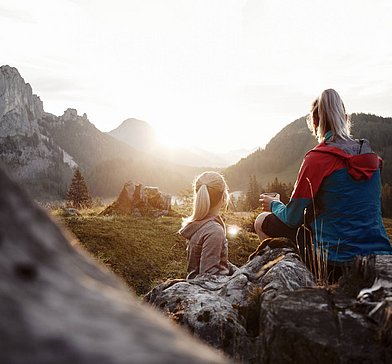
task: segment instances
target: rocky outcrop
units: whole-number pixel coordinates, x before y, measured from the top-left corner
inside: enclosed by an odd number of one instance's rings
[[[43,106],[42,102],[38,96],[33,94],[31,86],[23,80],[17,69],[9,66],[2,66],[0,69],[0,136],[7,136],[24,135],[30,137],[35,133],[39,133],[38,121],[44,114]]]
[[[68,108],[68,109],[64,111],[63,115],[59,117],[59,120],[63,122],[76,121],[81,123],[82,124],[84,123],[82,122],[88,121],[88,118],[86,113],[83,114],[83,116],[79,116],[76,109]]]
[[[3,65],[0,69],[0,159],[8,168],[16,179],[36,198],[57,198],[66,192],[67,185],[72,173],[71,167],[63,152],[49,135],[42,131],[41,122],[46,115],[43,109],[43,105],[39,97],[33,94],[31,86],[23,80],[17,69]]]
[[[157,187],[145,186],[141,184],[135,184],[132,182],[126,182],[124,185],[117,199],[103,211],[99,214],[102,216],[111,215],[143,215],[152,213],[157,216],[167,215],[171,209],[171,195],[160,192]]]
[[[227,359],[191,338],[179,328],[175,327],[153,310],[140,304],[135,296],[111,274],[73,247],[47,215],[27,198],[24,192],[0,171],[0,321],[0,342],[1,362],[9,364],[90,363],[110,364],[141,363],[225,363]]]
[[[234,358],[247,363],[329,363],[367,362],[388,363],[392,361],[392,256],[381,256],[359,259],[341,281],[341,286],[327,287],[316,286],[312,275],[291,248],[272,248],[267,247],[231,277],[223,276],[200,275],[194,279],[167,282],[158,286],[146,295],[145,300],[161,310],[196,336],[215,347],[221,349]]]

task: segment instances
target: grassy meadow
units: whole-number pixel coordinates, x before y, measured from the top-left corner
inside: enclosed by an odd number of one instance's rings
[[[63,217],[60,210],[53,210],[52,214],[77,238],[77,244],[88,252],[97,260],[102,263],[119,276],[139,295],[145,294],[157,284],[168,279],[179,278],[186,278],[186,240],[177,233],[181,225],[182,217],[186,215],[186,210],[181,211],[173,210],[169,216],[153,217],[97,216],[104,208],[103,207],[80,211],[82,216]],[[259,243],[257,236],[252,231],[252,223],[256,215],[255,213],[240,213],[228,212],[223,214],[228,230],[229,252],[229,260],[238,266],[245,263],[248,257],[255,249]],[[384,219],[388,235],[392,239],[392,219]],[[230,234],[233,226],[237,228],[238,234]]]
[[[384,218],[384,223],[389,239],[392,240],[392,218]]]
[[[173,210],[169,216],[153,217],[97,216],[103,207],[81,211],[82,216],[63,217],[60,210],[55,210],[51,213],[76,237],[80,246],[87,251],[97,260],[104,264],[111,270],[118,275],[139,295],[146,293],[157,284],[168,279],[177,278],[186,278],[186,240],[177,233],[181,225],[183,212]],[[256,234],[249,231],[250,221],[248,213],[229,213],[223,214],[228,228],[234,225],[240,227],[237,236],[228,235],[230,261],[237,265],[241,265],[245,263],[248,257],[255,249],[259,243]]]

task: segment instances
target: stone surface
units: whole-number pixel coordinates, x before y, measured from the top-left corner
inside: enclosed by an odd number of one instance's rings
[[[33,94],[31,86],[23,80],[17,69],[9,66],[2,66],[0,69],[0,135],[3,136],[9,135],[10,136],[21,134],[31,137],[35,133],[39,133],[38,121],[44,114],[42,102],[38,96]]]
[[[201,275],[192,280],[183,280],[168,282],[158,286],[146,295],[145,300],[160,309],[195,335],[215,347],[221,349],[234,358],[247,363],[333,363],[366,362],[391,363],[392,356],[392,256],[381,256],[360,259],[346,274],[340,286],[319,287],[315,285],[313,275],[308,271],[292,248],[281,248],[277,242],[263,250],[231,277],[221,276]],[[360,290],[367,287],[369,292]]]
[[[103,211],[99,214],[104,216],[116,214],[139,216],[149,213],[156,217],[167,215],[171,208],[171,195],[160,192],[157,187],[145,186],[131,182],[124,183],[124,185],[117,199]]]
[[[9,364],[84,363],[220,363],[229,361],[195,340],[152,309],[139,303],[136,297],[115,277],[73,247],[43,210],[32,203],[22,190],[0,170],[0,358],[0,362]]]

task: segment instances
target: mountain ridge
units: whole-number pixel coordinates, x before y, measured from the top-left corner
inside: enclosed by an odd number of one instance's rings
[[[234,165],[227,168],[224,171],[229,183],[234,190],[246,190],[249,180],[249,175],[255,175],[258,181],[264,186],[269,182],[273,181],[275,177],[281,181],[294,183],[299,169],[305,154],[317,144],[317,141],[308,128],[306,121],[306,117],[301,117],[286,126],[277,134],[271,139],[264,149],[259,149]],[[392,118],[363,113],[354,113],[351,115],[352,125],[352,133],[355,138],[364,138],[369,140],[374,151],[380,155],[384,160],[384,167],[382,173],[383,183],[392,183],[392,140],[389,136],[392,132]]]
[[[123,184],[129,179],[146,184],[152,184],[167,192],[174,192],[187,187],[199,170],[175,165],[168,162],[164,164],[162,161],[137,150],[97,129],[88,119],[86,114],[79,116],[76,109],[68,108],[60,117],[44,111],[43,104],[39,97],[33,94],[31,86],[26,83],[16,68],[3,65],[0,69],[0,159],[7,167],[17,182],[23,185],[34,198],[42,200],[59,199],[64,198],[75,166],[79,166],[86,176],[92,194],[104,197],[112,197],[118,194]],[[116,161],[117,170],[105,170],[112,161]]]
[[[182,150],[151,153],[135,148],[107,133],[102,132],[91,123],[86,114],[78,115],[77,109],[68,108],[61,117],[45,112],[40,97],[34,94],[30,85],[26,83],[16,68],[3,65],[0,69],[0,159],[10,170],[17,181],[25,186],[35,198],[55,199],[64,197],[75,167],[79,167],[85,175],[93,195],[104,197],[114,197],[126,181],[131,180],[145,184],[155,185],[165,192],[174,193],[190,187],[192,181],[197,174],[209,168],[207,162],[202,166],[192,166],[191,155]],[[227,179],[231,190],[246,190],[250,175],[256,175],[258,181],[265,185],[276,177],[285,182],[294,182],[304,154],[317,143],[307,127],[304,116],[289,124],[273,137],[264,149],[258,149],[227,168],[221,168]],[[352,115],[354,136],[369,139],[374,149],[384,159],[383,182],[392,185],[392,142],[390,137],[392,129],[392,118],[385,118],[369,114],[360,113]],[[135,123],[140,124],[148,133],[153,129],[146,121],[130,118],[120,124],[132,129]],[[190,152],[203,154],[203,150],[196,148]],[[181,161],[190,165],[181,165]]]
[[[252,149],[238,149],[226,152],[212,152],[196,147],[174,147],[167,146],[159,142],[155,130],[148,122],[133,118],[128,118],[122,122],[119,126],[107,133],[117,139],[140,151],[150,154],[158,158],[172,163],[197,167],[224,168],[231,165],[250,153]]]

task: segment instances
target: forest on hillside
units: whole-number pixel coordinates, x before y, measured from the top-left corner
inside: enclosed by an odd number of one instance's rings
[[[279,187],[281,191],[285,191],[285,196],[290,193],[302,161],[304,155],[318,143],[307,127],[306,118],[302,117],[288,125],[271,140],[264,149],[259,149],[233,166],[227,168],[224,172],[231,190],[241,190],[246,192],[240,205],[247,206],[252,206],[252,198],[246,197],[254,194],[255,189],[262,192],[269,191],[271,184]],[[385,118],[374,115],[361,113],[351,115],[353,138],[364,138],[369,140],[374,151],[383,158],[382,180],[383,190],[383,212],[385,216],[392,216],[392,118]],[[258,187],[255,187],[255,179]]]

